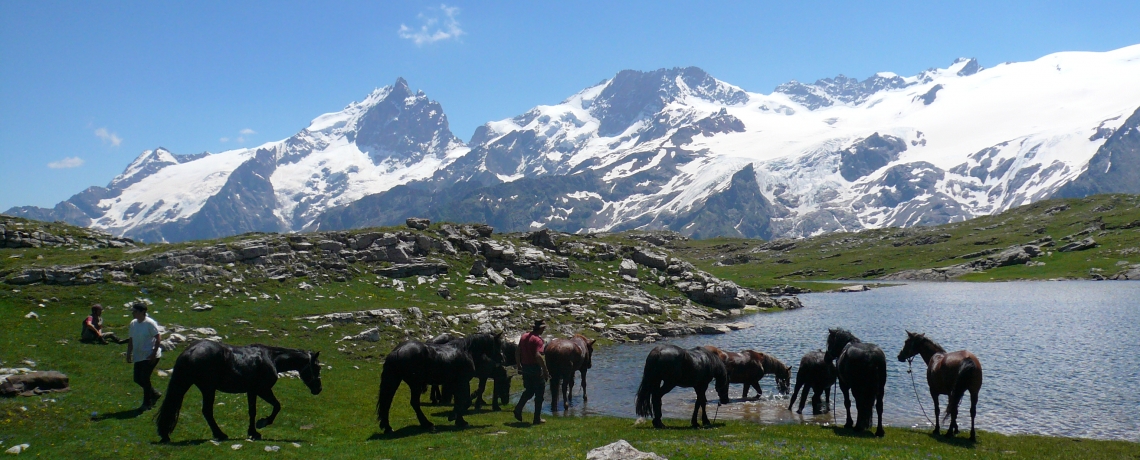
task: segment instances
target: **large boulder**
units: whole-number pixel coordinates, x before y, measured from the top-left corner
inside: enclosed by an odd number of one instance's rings
[[[1092,238],[1085,238],[1079,241],[1071,242],[1058,249],[1059,252],[1070,252],[1086,250],[1096,247],[1097,245],[1096,241]]]
[[[637,278],[638,270],[637,264],[633,260],[629,259],[623,259],[620,265],[619,270],[619,275],[633,277]]]
[[[663,254],[641,248],[636,248],[633,254],[633,261],[642,265],[660,270],[666,270],[669,265],[667,256]]]
[[[420,218],[412,217],[406,219],[406,225],[411,228],[418,230],[426,230],[430,225],[430,220],[425,218]]]
[[[587,454],[587,460],[667,460],[663,457],[651,452],[643,452],[638,450],[624,440],[619,440],[613,443],[590,450]]]

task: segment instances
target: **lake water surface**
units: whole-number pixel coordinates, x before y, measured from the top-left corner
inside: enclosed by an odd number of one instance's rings
[[[976,422],[979,429],[1004,433],[1035,434],[1140,441],[1140,282],[1063,282],[947,283],[915,283],[876,289],[863,293],[801,295],[804,309],[744,317],[756,327],[723,335],[686,337],[666,341],[686,348],[708,344],[732,351],[751,349],[770,353],[794,367],[805,352],[825,347],[828,327],[845,327],[865,342],[877,343],[888,357],[888,379],[884,404],[885,425],[929,427],[915,394],[906,364],[895,359],[906,337],[905,331],[922,332],[950,351],[968,348],[980,358],[984,374]],[[590,402],[582,404],[579,386],[570,415],[600,414],[635,418],[634,401],[646,355],[656,344],[622,344],[599,349],[588,377]],[[810,401],[803,416],[787,410],[788,397],[777,396],[770,376],[761,381],[765,397],[757,401],[741,401],[741,385],[731,385],[732,404],[717,407],[710,387],[710,418],[752,420],[764,423],[831,423],[831,414],[811,416]],[[666,423],[687,425],[695,397],[691,389],[677,388],[664,398],[665,417],[687,419]],[[932,406],[925,379],[925,365],[916,357],[914,377],[922,407],[933,418]],[[959,423],[964,432],[969,429],[968,396],[963,401]],[[841,393],[833,395],[838,423],[845,421]]]

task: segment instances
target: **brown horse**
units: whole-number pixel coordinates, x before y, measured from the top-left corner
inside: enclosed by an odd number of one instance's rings
[[[935,422],[934,435],[940,434],[939,409],[939,395],[948,395],[947,412],[950,416],[951,422],[945,434],[949,438],[959,432],[956,419],[960,401],[965,392],[969,390],[971,401],[970,414],[971,420],[970,441],[976,441],[974,422],[979,391],[983,381],[982,367],[977,357],[966,349],[948,353],[943,348],[923,334],[918,334],[907,331],[908,336],[898,356],[899,361],[906,361],[919,354],[928,367],[927,376],[930,393],[934,402]]]
[[[560,390],[563,397],[563,411],[568,409],[573,392],[574,373],[580,370],[583,402],[588,400],[586,390],[587,386],[586,379],[587,370],[592,367],[592,356],[595,340],[591,340],[580,334],[576,334],[570,338],[555,338],[545,345],[544,353],[550,375],[551,411],[557,413],[558,394]]]
[[[790,387],[790,368],[773,356],[751,350],[744,350],[738,353],[734,352],[727,352],[713,346],[703,346],[708,350],[718,355],[725,364],[728,373],[729,383],[738,383],[743,384],[743,391],[742,398],[746,399],[750,388],[755,388],[758,398],[763,394],[758,382],[766,375],[770,373],[776,381],[778,391],[782,394],[786,394]]]

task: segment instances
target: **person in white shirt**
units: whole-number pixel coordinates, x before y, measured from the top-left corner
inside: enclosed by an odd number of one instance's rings
[[[133,319],[129,326],[129,334],[127,356],[127,363],[134,363],[134,382],[143,388],[143,399],[142,410],[150,410],[162,395],[154,389],[151,383],[151,374],[156,367],[161,356],[161,335],[158,323],[147,315],[147,306],[141,302],[135,302],[132,307]]]

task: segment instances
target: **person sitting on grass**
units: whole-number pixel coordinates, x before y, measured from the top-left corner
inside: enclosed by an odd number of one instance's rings
[[[90,343],[107,344],[111,342],[118,344],[128,343],[126,339],[118,339],[114,332],[103,332],[103,320],[102,315],[103,307],[99,304],[94,304],[91,308],[91,314],[83,321],[81,335],[81,341],[85,343]]]

